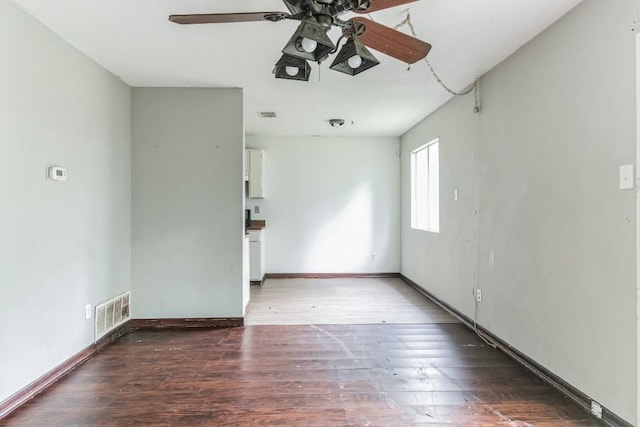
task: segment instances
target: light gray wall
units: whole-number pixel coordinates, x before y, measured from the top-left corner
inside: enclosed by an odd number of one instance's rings
[[[246,199],[246,207],[253,209],[257,204],[261,209],[260,215],[252,212],[252,219],[266,219],[266,273],[342,273],[399,272],[399,138],[317,137],[263,137],[247,136],[247,147],[265,148],[265,199]]]
[[[634,19],[638,16],[640,5],[630,0],[587,0],[481,79],[481,114],[471,114],[472,97],[453,100],[402,137],[402,207],[409,207],[409,151],[439,135],[441,139],[441,234],[432,234],[411,230],[409,208],[402,215],[402,273],[473,318],[473,271],[477,269],[477,284],[484,294],[478,309],[478,322],[506,341],[630,422],[636,420],[636,223],[634,190],[618,190],[618,166],[634,162],[636,151]],[[461,201],[451,201],[452,189],[460,186]]]
[[[447,301],[469,316],[473,314],[474,303],[473,292],[477,253],[477,218],[474,214],[476,200],[475,173],[477,117],[473,114],[473,98],[471,95],[448,103],[403,136],[401,140],[402,157],[401,162],[402,211],[401,242],[401,272],[440,298]],[[411,229],[410,170],[410,152],[433,140],[439,138],[440,180],[440,233],[435,233]],[[454,193],[457,189],[458,201],[454,200]]]
[[[637,318],[636,334],[637,336],[636,346],[637,350],[637,377],[638,381],[637,412],[637,418],[636,425],[640,425],[640,269],[637,267],[640,266],[640,227],[637,226],[640,224],[640,192],[636,192],[636,260],[637,294],[636,304]],[[636,142],[636,185],[640,186],[640,172],[639,168],[640,164],[640,32],[637,32],[636,37]]]
[[[242,300],[243,216],[243,170],[244,134],[242,112],[242,89],[199,89],[135,88],[133,92],[133,201],[132,264],[132,315],[137,318],[242,317]]]
[[[99,303],[130,288],[130,190],[131,170],[130,147],[130,89],[7,1],[0,3],[0,55],[3,64],[0,68],[0,295],[2,306],[0,313],[0,402],[93,342],[93,319],[85,320],[85,305]],[[63,183],[47,181],[45,171],[47,163],[62,166],[68,169],[68,180]]]

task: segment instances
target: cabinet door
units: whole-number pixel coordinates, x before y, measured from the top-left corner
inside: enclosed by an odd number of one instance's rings
[[[244,181],[248,181],[249,180],[250,162],[250,151],[245,149],[244,173]]]
[[[264,198],[264,150],[255,150],[248,150],[249,162],[249,179],[248,181],[249,185],[248,198]]]
[[[257,241],[249,241],[250,249],[250,253],[249,257],[250,263],[250,281],[262,281],[262,273],[261,246],[261,242]]]
[[[243,315],[245,314],[247,306],[250,300],[250,266],[249,239],[247,235],[243,240]]]

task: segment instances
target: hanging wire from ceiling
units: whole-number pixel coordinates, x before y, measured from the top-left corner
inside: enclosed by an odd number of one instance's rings
[[[446,85],[435,71],[428,59],[425,56],[424,60],[428,66],[431,72],[441,86],[449,93],[455,96],[463,96],[469,94],[472,90],[474,93],[474,105],[473,112],[477,114],[480,111],[478,101],[478,90],[479,82],[477,78],[468,88],[458,92],[451,89]],[[497,348],[497,344],[487,337],[479,330],[477,321],[478,315],[478,301],[476,297],[477,285],[478,266],[476,262],[476,267],[474,273],[474,282],[473,291],[474,305],[473,328],[477,336],[481,338],[487,345],[493,348]],[[405,19],[395,26],[394,30],[406,25],[409,29],[413,37],[418,38],[417,36],[411,20],[410,11],[406,9],[406,15]],[[475,159],[476,168],[476,174],[477,172],[477,157],[478,131],[476,127],[476,160]],[[473,211],[477,216],[477,209]],[[477,182],[477,176],[474,182]],[[476,126],[478,123],[476,120]]]
[[[447,86],[435,70],[429,60],[425,56],[424,60],[435,79],[449,94],[456,96],[463,96],[468,94],[473,91],[474,93],[474,105],[473,112],[478,114],[480,110],[478,99],[478,81],[477,79],[468,87],[460,91],[456,91]],[[413,37],[418,38],[414,27],[411,20],[410,10],[407,8],[405,18],[399,23],[392,28],[398,29],[404,26],[408,27],[410,32]],[[375,21],[369,13],[368,16],[372,21]]]
[[[479,82],[477,78],[468,88],[458,92],[451,89],[446,85],[435,71],[428,59],[425,56],[424,60],[428,66],[431,72],[441,86],[449,93],[455,96],[463,96],[469,94],[472,90],[474,93],[474,104],[473,113],[479,113],[478,94],[478,88]],[[477,336],[489,346],[495,349],[497,348],[497,344],[495,343],[479,330],[477,321],[478,315],[478,301],[476,297],[477,287],[477,282],[478,266],[476,262],[476,267],[474,271],[474,284],[472,292],[473,293],[474,303],[473,329]],[[415,30],[411,21],[410,11],[407,9],[405,19],[392,28],[397,29],[406,25],[409,29],[413,37],[418,38],[416,34]],[[477,149],[478,139],[477,141],[478,132],[476,128],[476,174],[477,172]],[[476,216],[477,214],[477,209],[473,211]],[[477,182],[477,177],[473,182]]]

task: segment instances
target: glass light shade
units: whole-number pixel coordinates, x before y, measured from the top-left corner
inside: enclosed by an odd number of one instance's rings
[[[334,50],[335,46],[327,34],[327,29],[310,18],[305,18],[296,30],[282,51],[284,54],[311,61],[320,61]]]
[[[308,81],[310,75],[311,69],[310,65],[308,64],[306,60],[285,54],[283,54],[276,64],[273,71],[276,78],[293,80]]]
[[[379,62],[367,48],[354,37],[347,40],[336,56],[330,68],[343,73],[351,75],[355,75],[379,64]]]

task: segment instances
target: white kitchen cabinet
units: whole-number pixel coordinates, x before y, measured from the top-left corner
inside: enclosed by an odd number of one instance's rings
[[[249,302],[250,298],[250,247],[249,236],[247,235],[243,240],[243,275],[242,279],[243,289],[243,315],[245,314],[247,306]]]
[[[249,164],[250,158],[249,151],[245,149],[245,159],[243,169],[244,181],[247,182],[249,181],[249,168],[250,170]]]
[[[247,198],[264,198],[264,167],[265,151],[261,149],[247,149],[245,154],[246,158],[246,164],[248,180],[248,187]]]
[[[249,236],[249,249],[250,271],[250,282],[262,282],[265,274],[265,259],[264,230],[248,230]]]

